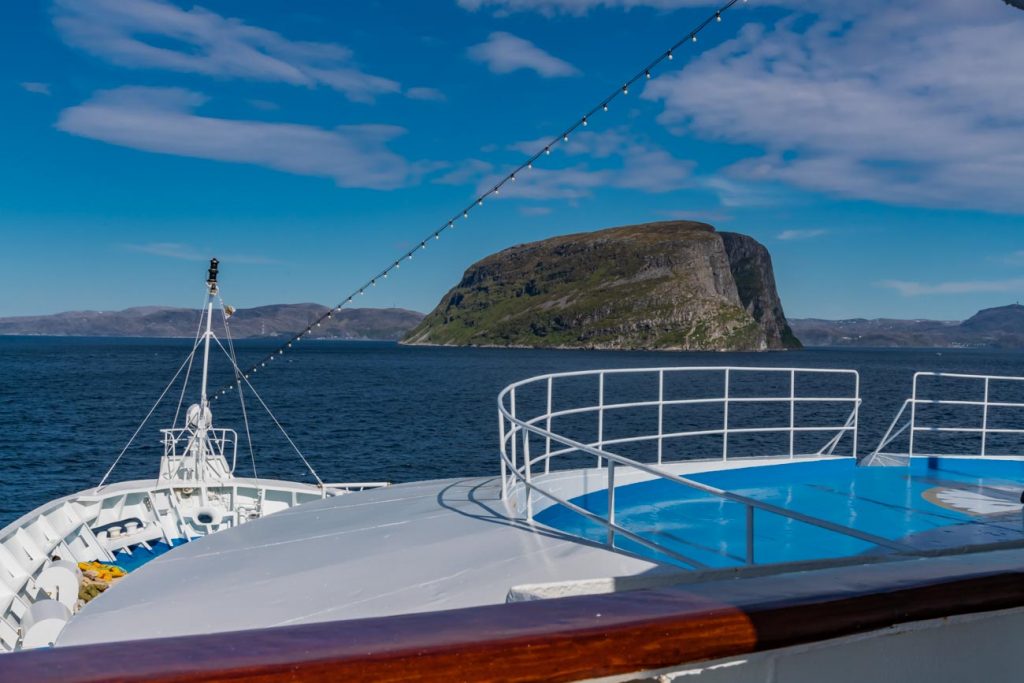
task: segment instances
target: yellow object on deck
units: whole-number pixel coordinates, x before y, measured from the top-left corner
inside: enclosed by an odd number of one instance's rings
[[[95,562],[80,562],[78,565],[82,572],[94,572],[97,578],[103,581],[108,582],[114,579],[120,578],[126,575],[125,571],[119,567],[93,561]]]

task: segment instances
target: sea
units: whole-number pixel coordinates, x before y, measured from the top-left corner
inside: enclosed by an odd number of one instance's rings
[[[315,481],[296,452],[274,424],[275,418],[323,481],[408,481],[498,473],[499,469],[497,395],[509,383],[545,373],[605,368],[683,366],[737,366],[847,368],[860,372],[860,451],[871,451],[910,392],[914,371],[1024,375],[1024,351],[965,349],[871,349],[815,348],[796,351],[751,353],[650,352],[459,348],[404,346],[389,342],[311,341],[278,358],[251,378],[274,419],[251,394],[245,405],[254,449],[249,451],[237,392],[230,391],[213,403],[215,423],[239,431],[237,474],[311,482]],[[190,350],[192,340],[0,336],[0,527],[49,500],[97,485],[151,409]],[[173,424],[182,390],[181,380],[168,391],[110,475],[110,481],[156,477],[161,449],[159,429]],[[240,366],[248,367],[276,347],[276,342],[247,340],[235,343]],[[230,381],[230,366],[214,350],[210,386],[214,392]],[[183,398],[185,407],[198,397],[198,368],[194,368]]]

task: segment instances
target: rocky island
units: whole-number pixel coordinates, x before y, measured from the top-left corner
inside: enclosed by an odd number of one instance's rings
[[[461,280],[402,342],[408,344],[520,347],[742,351],[795,348],[801,346],[786,321],[776,289],[770,255],[765,247],[746,235],[717,231],[708,224],[684,221],[664,221],[562,236],[505,249],[470,266]]]

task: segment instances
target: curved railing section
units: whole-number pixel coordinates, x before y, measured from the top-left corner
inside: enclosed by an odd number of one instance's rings
[[[616,473],[624,468],[746,506],[746,564],[755,564],[754,529],[755,511],[784,517],[901,552],[913,551],[900,543],[699,482],[665,469],[668,463],[701,457],[687,446],[697,440],[716,439],[716,457],[724,461],[744,457],[736,452],[736,439],[772,436],[777,451],[760,451],[755,455],[788,458],[838,456],[856,457],[860,383],[858,373],[851,370],[787,368],[711,367],[667,367],[570,372],[542,375],[511,384],[498,396],[502,497],[532,524],[537,498],[563,507],[606,529],[606,544],[613,549],[619,536],[696,569],[706,565],[628,529],[615,522]],[[559,469],[580,468],[580,455],[601,471],[609,500],[605,516],[584,508],[555,491],[555,478],[545,476]],[[621,450],[647,444],[647,462],[623,454]],[[695,418],[714,419],[714,424],[700,424]],[[756,393],[753,388],[767,386],[771,391]],[[620,433],[610,430],[613,420]],[[618,419],[632,413],[632,419]]]
[[[911,458],[940,456],[1020,458],[1024,451],[1024,428],[1019,427],[1024,420],[1024,377],[1011,376],[934,372],[916,372],[913,378],[911,396],[903,402],[878,445],[863,461],[869,465],[903,465]]]

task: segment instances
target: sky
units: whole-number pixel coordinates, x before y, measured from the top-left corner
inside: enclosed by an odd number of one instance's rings
[[[220,258],[224,299],[237,307],[294,302],[336,303],[439,226],[713,13],[717,5],[700,0],[398,0],[373,2],[212,0],[59,0],[6,4],[0,39],[0,317],[150,305],[199,306],[207,258]],[[963,319],[979,309],[1024,299],[1024,13],[995,0],[751,0],[738,4],[656,68],[507,186],[359,300],[360,305],[430,310],[472,262],[502,248],[555,235],[656,220],[691,219],[754,236],[772,252],[780,294],[788,317],[879,317]]]

